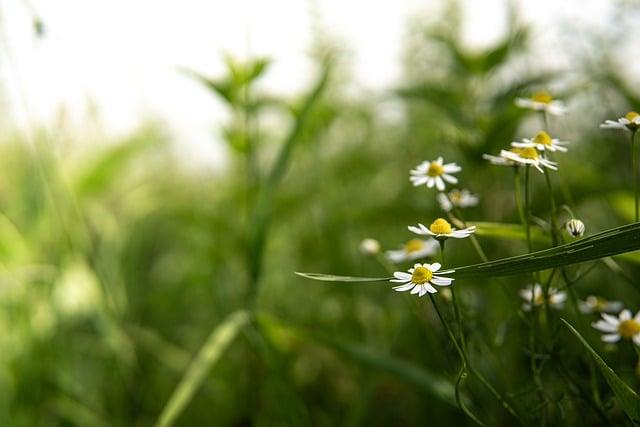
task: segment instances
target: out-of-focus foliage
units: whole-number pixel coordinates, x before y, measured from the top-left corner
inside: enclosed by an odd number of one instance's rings
[[[427,301],[392,292],[386,284],[322,284],[294,276],[298,270],[377,277],[389,275],[377,261],[357,252],[362,238],[375,236],[385,248],[394,248],[410,238],[405,226],[441,216],[433,193],[409,186],[408,169],[440,155],[463,166],[461,181],[481,198],[480,205],[465,212],[469,222],[518,223],[509,169],[489,166],[480,155],[495,152],[517,138],[532,136],[541,125],[539,118],[513,106],[514,98],[558,83],[559,73],[521,67],[528,53],[531,32],[514,17],[504,38],[485,50],[469,52],[460,40],[460,16],[454,8],[440,18],[445,25],[417,25],[407,45],[406,79],[393,92],[354,100],[348,96],[340,57],[320,60],[307,90],[294,100],[261,92],[256,83],[269,70],[266,58],[243,62],[228,58],[226,75],[213,79],[189,70],[232,114],[222,130],[232,156],[226,170],[204,174],[178,166],[167,148],[168,141],[159,125],[146,126],[129,138],[82,153],[58,135],[41,132],[30,138],[5,134],[0,157],[0,425],[144,426],[174,420],[176,425],[424,425],[437,419],[438,425],[473,425],[456,406],[452,386],[458,367],[455,352]],[[545,415],[550,425],[631,425],[587,350],[564,326],[556,325],[553,350],[543,363],[547,406],[540,407],[529,382],[528,325],[520,310],[517,291],[529,282],[525,275],[499,281],[485,279],[456,281],[464,306],[470,355],[479,371],[511,401],[527,425]],[[598,122],[639,106],[640,92],[611,68],[572,70],[581,75],[563,86],[562,96],[573,107],[569,116],[551,121],[552,132],[573,145],[554,176],[559,203],[570,203],[591,234],[629,222],[630,175],[617,165],[629,155],[621,136],[597,130]],[[567,269],[571,277],[586,274],[576,290],[580,297],[596,293],[640,309],[637,264],[621,258]],[[627,384],[637,391],[636,357],[630,346],[604,347],[588,324],[595,319],[566,310],[562,313]],[[465,384],[464,399],[488,425],[513,425],[516,421],[476,380]],[[526,249],[519,230],[506,226],[477,234],[490,260],[521,253]],[[480,262],[468,241],[451,243],[449,259],[454,266]],[[547,218],[543,179],[534,176],[533,216]],[[246,309],[249,317],[235,325],[231,337],[219,335]],[[397,105],[399,113],[390,118],[378,112],[381,103]],[[536,250],[549,245],[537,236]],[[597,81],[586,89],[579,82]]]

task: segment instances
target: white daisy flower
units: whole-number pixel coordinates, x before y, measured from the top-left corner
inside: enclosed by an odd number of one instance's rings
[[[474,206],[478,204],[479,199],[477,195],[473,194],[468,190],[464,189],[462,190],[454,189],[446,194],[440,192],[437,196],[437,199],[442,209],[447,212],[451,211],[453,207],[464,208]]]
[[[574,218],[566,222],[565,227],[566,231],[573,237],[575,238],[583,236],[586,228],[583,222]]]
[[[428,188],[436,187],[439,191],[445,191],[445,181],[451,184],[457,184],[458,180],[451,174],[456,173],[461,171],[461,167],[454,163],[443,164],[443,157],[439,157],[434,161],[424,161],[414,169],[410,171],[410,180],[414,186],[424,185],[425,183]]]
[[[508,150],[501,150],[500,156],[519,164],[524,165],[529,165],[533,166],[542,173],[544,173],[543,167],[548,169],[557,170],[557,163],[548,160],[540,156],[536,148],[530,147],[523,148],[515,147]]]
[[[378,254],[380,250],[380,244],[378,240],[371,238],[366,238],[361,241],[359,248],[362,253],[369,256],[373,256]]]
[[[536,283],[533,287],[530,285],[520,291],[519,294],[524,301],[525,301],[522,306],[523,310],[530,311],[532,307],[532,301],[533,303],[533,308],[544,305],[544,291],[541,285]],[[550,307],[557,309],[563,309],[567,297],[566,293],[558,290],[552,287],[550,287],[548,291],[548,302]]]
[[[433,240],[411,239],[400,249],[396,250],[390,250],[386,252],[386,256],[391,262],[396,263],[426,258],[426,257],[435,255],[439,249],[439,243]]]
[[[619,301],[609,301],[602,297],[598,296],[590,295],[583,301],[579,301],[579,307],[580,311],[584,314],[600,313],[604,312],[609,313],[616,313],[623,309],[623,303]]]
[[[442,218],[438,218],[428,227],[420,223],[419,222],[418,227],[412,226],[407,227],[410,231],[419,235],[428,235],[433,237],[438,240],[445,240],[448,238],[464,238],[468,237],[475,232],[476,227],[474,226],[459,230],[453,228],[449,222]]]
[[[605,313],[601,313],[602,319],[592,324],[594,328],[605,333],[602,337],[602,341],[609,343],[619,342],[620,338],[631,339],[638,346],[640,346],[640,311],[636,316],[632,318],[632,313],[626,309],[620,312],[617,318],[615,316]]]
[[[530,147],[535,148],[540,151],[546,151],[546,150],[554,152],[556,151],[567,152],[567,148],[565,146],[569,142],[562,142],[555,138],[552,138],[548,133],[544,131],[540,131],[535,135],[533,139],[523,138],[522,142],[513,142],[511,145],[518,148],[528,148]]]
[[[421,297],[427,293],[436,293],[438,292],[433,285],[442,286],[448,286],[452,284],[454,280],[453,278],[443,277],[442,275],[453,273],[455,270],[442,271],[435,275],[441,269],[441,264],[437,263],[429,264],[422,264],[416,263],[414,267],[408,270],[408,273],[404,272],[394,272],[394,278],[389,281],[402,284],[392,288],[397,291],[411,291],[411,294],[417,294]]]
[[[542,91],[534,94],[529,98],[516,98],[515,103],[518,107],[525,108],[537,111],[543,111],[552,115],[562,115],[567,112],[567,108],[563,102],[558,100],[554,100],[548,92]]]
[[[640,128],[640,114],[634,111],[631,111],[624,116],[620,118],[616,121],[612,120],[606,120],[602,125],[601,123],[600,128],[605,129],[620,129],[635,132]]]

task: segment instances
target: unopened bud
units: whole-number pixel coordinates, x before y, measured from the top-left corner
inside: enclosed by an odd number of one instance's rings
[[[571,236],[575,238],[583,236],[583,235],[585,231],[585,226],[583,222],[579,220],[574,218],[575,219],[572,219],[567,222],[565,227],[567,231]]]
[[[360,244],[360,250],[363,254],[371,256],[377,255],[380,250],[380,243],[375,239],[369,238],[365,238]]]

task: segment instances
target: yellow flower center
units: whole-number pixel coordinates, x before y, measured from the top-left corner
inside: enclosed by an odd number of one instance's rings
[[[441,175],[445,172],[443,166],[436,162],[432,162],[429,167],[428,172],[427,170],[427,175],[431,177],[436,177]]]
[[[422,240],[416,239],[412,239],[405,244],[405,252],[409,253],[413,253],[419,251],[423,248],[424,244]]]
[[[639,116],[640,116],[637,112],[633,111],[629,112],[625,115],[625,118],[631,122],[632,122]]]
[[[546,146],[552,145],[552,139],[551,137],[548,133],[544,131],[539,131],[534,138],[533,142],[537,144],[542,144]]]
[[[427,282],[432,279],[433,275],[432,271],[422,266],[420,266],[415,268],[411,278],[411,282],[415,284],[423,284]]]
[[[628,339],[639,333],[640,333],[640,323],[639,323],[632,319],[630,319],[621,322],[618,327],[618,331],[621,336]]]
[[[534,298],[533,305],[538,306],[543,304],[544,302],[544,295],[541,291],[540,293],[534,295]]]
[[[462,199],[462,192],[458,190],[454,190],[449,193],[449,198],[452,204],[457,205]]]
[[[526,147],[522,148],[512,148],[511,151],[523,158],[526,159],[537,160],[538,158],[538,153],[536,149],[532,147]]]
[[[449,222],[442,218],[438,218],[431,224],[429,228],[432,233],[437,234],[449,234],[452,232],[452,228]]]
[[[551,103],[553,99],[549,92],[543,91],[534,94],[531,98],[533,101],[542,103],[547,104]]]

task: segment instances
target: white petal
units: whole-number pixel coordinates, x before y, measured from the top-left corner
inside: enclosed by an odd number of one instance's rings
[[[630,320],[632,317],[630,310],[626,309],[622,311],[621,311],[619,315],[619,319],[622,321]]]
[[[443,168],[444,172],[449,173],[456,173],[461,171],[463,169],[455,163],[450,163],[443,166]]]
[[[441,264],[436,262],[432,264],[428,267],[430,271],[432,271],[434,273],[438,271],[441,267]]]
[[[458,183],[458,179],[455,177],[446,173],[442,175],[442,179],[452,184],[456,184]]]
[[[407,255],[405,251],[403,250],[390,250],[385,252],[385,255],[387,259],[394,263],[398,263],[403,261],[406,259]]]
[[[613,343],[619,341],[620,339],[620,335],[616,334],[606,334],[601,337],[602,341],[609,343]]]
[[[616,327],[619,325],[620,321],[618,318],[612,315],[606,313],[602,313],[601,315],[604,320],[608,323],[615,325]]]
[[[402,279],[404,280],[411,279],[411,274],[404,272],[394,272],[394,277],[398,279]]]
[[[599,320],[599,321],[592,324],[592,327],[603,332],[616,332],[618,328],[617,325],[613,325],[602,320]]]
[[[445,184],[441,177],[439,176],[437,177],[435,177],[436,187],[439,191],[444,191],[445,189]]]
[[[423,286],[421,285],[415,285],[415,286],[411,291],[410,293],[413,294],[417,294],[422,291],[421,290]]]
[[[448,286],[452,284],[454,280],[453,278],[438,277],[434,276],[431,280],[431,282],[439,286]]]
[[[409,290],[413,288],[414,288],[415,285],[413,283],[409,283],[409,284],[402,285],[393,287],[392,289],[396,291],[401,292]]]

